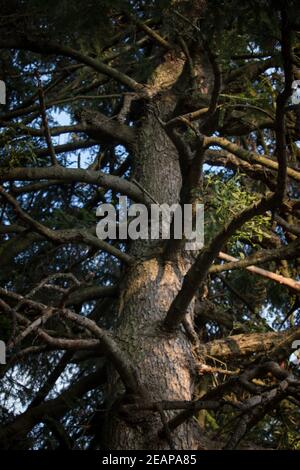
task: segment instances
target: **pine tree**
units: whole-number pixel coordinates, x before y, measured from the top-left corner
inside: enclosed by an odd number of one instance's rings
[[[1,206],[0,337],[7,345],[7,365],[0,365],[2,387],[0,441],[3,449],[172,449],[299,448],[299,367],[288,360],[300,335],[299,316],[299,206],[300,157],[295,111],[289,107],[292,81],[299,78],[299,2],[271,1],[162,0],[65,2],[1,1],[0,34],[0,79],[6,82],[7,98],[0,115],[0,194]],[[102,240],[96,237],[96,208],[107,202],[118,206],[118,196],[127,195],[130,203],[154,204],[205,204],[205,245],[199,251],[186,251],[185,240]]]

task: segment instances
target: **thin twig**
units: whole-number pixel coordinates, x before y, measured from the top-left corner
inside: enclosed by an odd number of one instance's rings
[[[59,165],[59,163],[57,159],[52,141],[51,134],[49,126],[48,121],[46,110],[45,100],[44,93],[39,77],[38,78],[38,92],[40,107],[41,115],[43,124],[43,128],[48,148],[50,154],[51,162],[53,166]]]

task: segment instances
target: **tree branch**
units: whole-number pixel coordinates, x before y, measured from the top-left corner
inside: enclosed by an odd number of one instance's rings
[[[246,209],[240,214],[232,219],[228,225],[212,240],[208,247],[203,249],[198,256],[196,261],[185,275],[181,289],[173,301],[170,307],[163,325],[170,330],[176,328],[184,318],[188,307],[198,289],[204,281],[211,265],[226,241],[241,227],[249,220],[256,216],[264,213],[268,210],[272,210],[281,205],[285,193],[287,169],[286,160],[286,148],[284,118],[284,110],[286,102],[291,93],[292,74],[291,51],[289,31],[286,38],[284,34],[287,20],[285,10],[282,13],[282,52],[284,63],[285,83],[285,87],[282,93],[278,96],[276,114],[276,138],[277,150],[276,154],[278,162],[277,184],[276,191],[270,196],[266,198],[264,197],[257,203]]]
[[[300,338],[300,327],[296,327],[283,332],[274,332],[254,333],[234,335],[223,339],[214,340],[200,346],[201,353],[208,356],[219,358],[224,362],[250,356],[254,354],[262,353],[271,357],[277,359],[278,354],[275,352],[277,348],[281,348],[286,357],[293,352],[292,345],[293,341]]]
[[[147,196],[138,186],[131,182],[119,177],[98,171],[80,169],[57,167],[25,168],[21,167],[11,168],[0,168],[0,180],[5,181],[34,181],[42,179],[60,181],[63,183],[79,182],[88,184],[92,184],[119,192],[128,196],[133,200],[147,204],[152,202],[147,197]]]
[[[47,114],[46,111],[44,94],[43,89],[41,85],[40,80],[38,80],[38,93],[40,105],[40,109],[41,113],[46,142],[48,147],[49,155],[50,153],[51,161],[52,165],[59,165],[59,163],[57,159],[52,141],[51,134],[48,122]]]
[[[91,286],[87,287],[81,288],[71,294],[66,302],[66,306],[73,305],[77,305],[87,301],[101,298],[106,297],[117,297],[118,293],[118,288],[115,286]]]
[[[293,259],[296,257],[299,252],[300,244],[300,239],[297,240],[286,247],[273,250],[262,250],[249,257],[239,260],[225,253],[221,252],[218,255],[219,258],[230,262],[225,264],[215,265],[209,269],[209,273],[213,274],[231,270],[245,268],[249,271],[287,286],[293,290],[298,291],[300,290],[300,282],[294,280],[252,265],[257,264],[261,264],[269,261]]]
[[[216,145],[233,154],[240,158],[240,159],[250,163],[256,163],[261,165],[272,170],[279,171],[279,163],[266,157],[244,149],[236,144],[222,137],[211,136],[213,137],[204,137],[204,145],[206,148]],[[287,175],[296,181],[300,181],[300,172],[288,167],[287,170]],[[211,162],[213,165],[213,158]]]
[[[42,421],[45,416],[49,416],[57,419],[63,416],[67,411],[80,404],[80,400],[87,392],[100,386],[105,375],[101,366],[97,371],[84,377],[70,387],[55,399],[49,400],[35,407],[34,406],[15,418],[13,422],[5,426],[0,429],[1,449],[13,448],[15,442],[19,440],[29,432],[35,425]]]
[[[116,248],[112,245],[88,233],[88,230],[81,229],[75,230],[53,230],[40,223],[35,220],[22,210],[16,199],[10,194],[4,191],[3,187],[0,185],[0,196],[6,199],[13,208],[18,218],[24,221],[26,224],[43,237],[55,243],[62,244],[76,242],[81,242],[90,246],[93,246],[100,250],[103,250],[115,256],[128,264],[132,264],[133,260],[129,255]]]
[[[80,63],[84,63],[99,72],[110,77],[129,88],[137,92],[145,92],[145,86],[137,82],[125,74],[109,66],[102,62],[84,54],[77,50],[67,46],[50,41],[41,40],[40,38],[35,39],[30,39],[24,35],[21,37],[16,36],[12,39],[6,39],[0,40],[0,48],[27,50],[45,55],[46,54],[55,54],[65,56],[73,59]]]

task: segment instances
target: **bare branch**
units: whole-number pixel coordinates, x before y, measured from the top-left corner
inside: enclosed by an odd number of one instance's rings
[[[283,332],[271,332],[242,334],[230,336],[226,338],[212,341],[206,344],[201,346],[201,351],[204,355],[219,358],[226,362],[232,359],[247,357],[255,354],[257,358],[258,353],[277,359],[278,355],[275,349],[280,348],[285,353],[286,357],[293,352],[292,345],[293,341],[300,338],[300,327],[296,327]]]
[[[92,320],[74,313],[66,309],[61,310],[61,312],[64,317],[69,319],[80,325],[88,330],[96,336],[100,340],[106,355],[111,361],[120,375],[128,391],[134,392],[138,394],[141,392],[141,387],[137,379],[136,374],[131,363],[128,360],[115,341],[109,333],[102,329]]]
[[[142,30],[153,40],[159,45],[165,49],[168,50],[172,49],[172,45],[158,33],[153,29],[149,27],[146,23],[139,20],[131,14],[126,15]]]
[[[204,137],[204,146],[208,148],[208,147],[213,146],[218,146],[224,149],[240,158],[240,159],[250,163],[256,163],[261,165],[272,170],[279,171],[279,166],[278,162],[274,161],[269,157],[262,156],[253,152],[246,150],[234,143],[222,137],[211,136],[213,137]],[[296,181],[300,181],[300,172],[291,168],[287,168],[287,175]],[[213,163],[213,160],[210,161]]]
[[[78,289],[70,295],[66,303],[66,306],[72,305],[76,305],[93,299],[97,299],[107,297],[117,297],[118,293],[118,288],[114,286],[98,286],[94,285],[96,286],[91,286],[85,287]]]
[[[255,264],[261,264],[270,261],[295,258],[299,252],[300,240],[297,240],[288,246],[273,250],[263,250],[258,252],[251,256],[240,260],[222,252],[218,253],[219,258],[230,262],[229,263],[213,266],[209,269],[209,273],[217,273],[231,270],[244,268],[253,273],[287,286],[293,290],[298,291],[300,290],[300,282],[294,280],[278,274],[253,266]]]
[[[0,168],[0,180],[5,181],[34,181],[43,179],[61,181],[62,183],[79,182],[90,184],[117,191],[128,196],[135,201],[146,203],[151,203],[144,192],[139,189],[134,183],[113,175],[109,175],[99,171],[69,168],[65,168],[58,166],[53,167],[29,168]]]

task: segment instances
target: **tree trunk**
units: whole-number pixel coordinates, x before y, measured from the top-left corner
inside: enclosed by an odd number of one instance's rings
[[[138,373],[140,381],[146,390],[151,401],[170,400],[193,400],[195,372],[192,346],[183,328],[173,334],[164,332],[162,328],[162,321],[181,285],[183,277],[190,265],[188,252],[181,253],[174,262],[164,262],[159,253],[160,242],[137,241],[132,244],[131,251],[139,259],[138,263],[128,269],[124,276],[125,281],[121,296],[117,336],[123,349],[127,353]],[[167,76],[166,91],[155,99],[154,106],[146,110],[139,132],[135,156],[133,177],[157,202],[170,204],[179,203],[182,183],[178,153],[156,116],[156,110],[162,120],[168,120],[177,103],[176,92],[170,88],[171,82],[176,83],[184,73],[182,57],[174,58],[166,56],[164,63],[158,67],[154,75],[158,87]],[[157,412],[149,412],[125,419],[110,415],[104,432],[110,449],[197,449],[200,444],[199,427],[195,420],[188,421],[176,429],[172,434],[172,438],[158,438],[158,433],[163,427],[161,414]],[[116,375],[111,384],[110,394],[114,391],[121,389],[121,383],[116,384]],[[165,417],[168,421],[174,412],[165,412]]]

